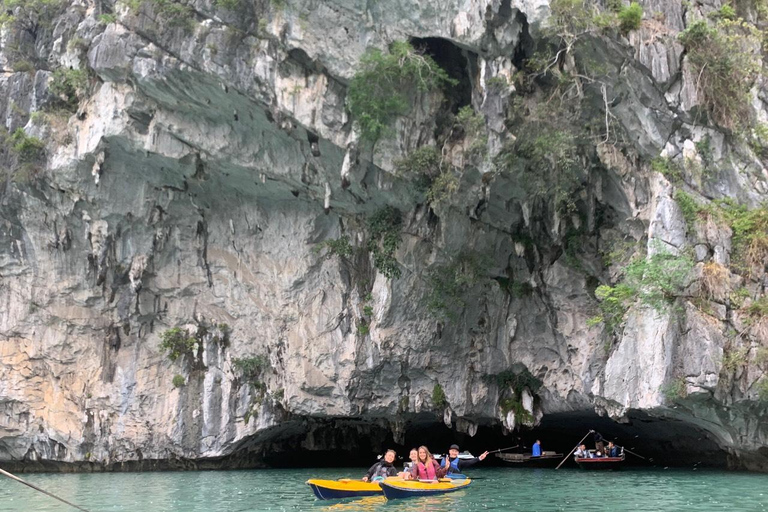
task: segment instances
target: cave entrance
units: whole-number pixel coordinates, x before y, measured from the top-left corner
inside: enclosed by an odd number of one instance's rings
[[[471,59],[468,51],[458,46],[447,39],[435,37],[418,38],[409,39],[414,48],[429,56],[452,78],[459,83],[455,86],[449,87],[445,92],[446,97],[449,104],[449,109],[452,113],[456,114],[460,108],[471,104],[472,88],[470,77],[475,75],[470,68],[470,62],[476,62],[475,58]]]
[[[618,423],[589,411],[547,414],[537,428],[504,434],[500,425],[479,425],[475,437],[446,427],[435,414],[421,413],[404,420],[404,434],[396,439],[386,418],[302,418],[285,422],[244,442],[233,454],[222,461],[222,467],[368,467],[388,448],[396,449],[398,466],[407,461],[410,448],[425,445],[435,454],[446,453],[450,445],[455,443],[476,456],[483,452],[518,445],[511,453],[529,453],[535,441],[541,439],[543,450],[566,454],[592,429],[601,433],[606,443],[610,440],[643,457],[627,456],[625,465],[632,466],[681,467],[685,468],[710,467],[723,469],[729,467],[728,454],[719,445],[713,434],[689,422],[673,418],[655,418],[641,412],[631,412],[626,422]],[[482,463],[484,467],[505,464],[492,455]],[[584,441],[588,448],[594,448],[594,439],[591,435]],[[570,459],[564,467],[576,467]]]

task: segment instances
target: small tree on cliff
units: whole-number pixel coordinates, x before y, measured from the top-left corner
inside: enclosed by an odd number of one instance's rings
[[[392,120],[396,117],[407,113],[414,92],[427,92],[443,86],[458,84],[431,58],[416,51],[409,42],[400,41],[392,43],[387,54],[378,49],[370,49],[361,57],[360,68],[351,81],[348,92],[348,103],[350,112],[360,125],[362,137],[367,140],[375,141],[387,131]]]

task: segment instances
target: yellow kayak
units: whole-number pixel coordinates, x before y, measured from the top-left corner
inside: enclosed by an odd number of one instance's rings
[[[345,479],[335,480],[311,479],[306,482],[310,487],[317,498],[323,500],[367,496],[382,495],[382,490],[379,482],[364,482],[360,480]]]
[[[398,480],[394,479],[380,482],[383,493],[387,499],[393,499],[433,495],[457,491],[469,486],[472,479],[441,479],[437,481],[409,480]]]

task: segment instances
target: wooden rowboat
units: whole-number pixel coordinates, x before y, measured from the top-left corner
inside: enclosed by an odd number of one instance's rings
[[[440,479],[436,481],[410,480],[393,480],[380,481],[383,493],[388,500],[395,499],[435,495],[458,491],[467,487],[471,484],[471,479],[458,480],[450,479]]]
[[[495,456],[514,467],[525,467],[538,468],[555,467],[563,458],[563,454],[545,451],[541,456],[534,457],[529,453],[523,454],[511,453],[513,454],[497,453]]]
[[[607,470],[620,469],[625,459],[625,455],[623,454],[619,457],[582,458],[576,457],[575,461],[581,468],[589,470]]]

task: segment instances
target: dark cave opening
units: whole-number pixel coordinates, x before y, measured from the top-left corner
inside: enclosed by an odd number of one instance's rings
[[[409,39],[414,48],[429,56],[452,78],[458,82],[456,86],[448,87],[445,91],[449,109],[452,113],[456,114],[460,108],[471,104],[472,88],[470,77],[472,73],[468,56],[468,51],[461,48],[447,39],[435,37],[418,38]],[[473,63],[475,59],[471,59]]]
[[[244,467],[263,465],[279,468],[294,467],[366,467],[376,461],[378,455],[390,448],[397,450],[397,466],[407,459],[409,448],[425,445],[435,454],[444,454],[453,442],[475,455],[488,451],[519,445],[506,453],[530,453],[533,442],[540,439],[544,450],[567,454],[591,429],[600,432],[606,443],[610,440],[639,456],[628,455],[624,465],[691,468],[706,467],[725,469],[730,466],[728,455],[718,444],[713,434],[682,420],[670,418],[655,418],[641,412],[631,413],[626,422],[618,423],[590,411],[548,414],[537,428],[504,434],[499,425],[480,425],[474,437],[448,428],[435,415],[422,413],[406,421],[401,442],[397,442],[385,421],[356,418],[301,419],[276,427],[270,439],[253,440],[250,447],[244,446],[225,461],[225,467]],[[499,458],[491,456],[482,464],[486,466],[505,465]],[[594,437],[588,434],[585,444],[594,449]],[[576,467],[570,457],[564,467]]]

